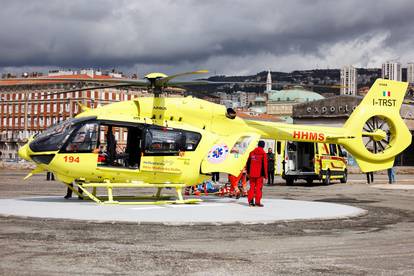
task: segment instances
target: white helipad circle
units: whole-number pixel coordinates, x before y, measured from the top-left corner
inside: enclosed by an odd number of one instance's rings
[[[7,216],[18,216],[42,218],[83,220],[90,221],[109,222],[159,223],[172,225],[203,224],[232,224],[236,223],[247,224],[260,224],[294,220],[313,220],[347,218],[365,214],[366,210],[341,204],[279,199],[263,199],[264,207],[248,207],[245,197],[239,200],[233,199],[208,197],[198,204],[172,205],[99,205],[90,201],[82,201],[75,199],[68,200],[58,197],[30,197],[32,198],[0,199],[0,215]]]

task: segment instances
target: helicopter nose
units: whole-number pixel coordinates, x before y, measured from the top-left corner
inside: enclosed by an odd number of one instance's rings
[[[25,145],[21,147],[18,151],[18,155],[23,159],[28,161],[32,161],[31,160],[28,154],[28,143],[25,144]]]

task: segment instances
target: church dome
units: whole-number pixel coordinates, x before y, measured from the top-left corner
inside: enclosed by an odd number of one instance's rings
[[[266,92],[268,95],[268,100],[274,102],[306,102],[324,99],[325,97],[315,92],[297,88],[298,87],[295,87],[291,89],[281,90],[271,90]]]

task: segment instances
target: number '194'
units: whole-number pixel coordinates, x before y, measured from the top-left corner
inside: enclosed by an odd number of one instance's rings
[[[64,161],[68,163],[79,163],[79,157],[69,156],[64,156]]]

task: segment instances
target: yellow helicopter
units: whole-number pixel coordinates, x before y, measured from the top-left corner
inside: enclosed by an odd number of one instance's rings
[[[26,178],[43,171],[51,171],[76,194],[81,195],[70,183],[75,183],[81,192],[97,203],[122,204],[143,204],[196,203],[198,199],[183,199],[182,190],[185,186],[191,186],[210,178],[212,172],[220,172],[238,175],[245,165],[250,151],[254,149],[259,139],[264,138],[282,140],[340,144],[353,155],[363,172],[386,169],[392,166],[396,155],[403,151],[411,142],[411,134],[401,117],[399,111],[407,89],[407,83],[381,79],[377,79],[361,103],[353,112],[343,127],[331,127],[302,125],[246,120],[237,117],[234,111],[217,104],[191,97],[177,98],[160,97],[164,86],[190,84],[194,82],[172,82],[175,77],[208,72],[203,70],[170,76],[160,73],[152,73],[146,76],[146,80],[112,79],[108,80],[68,79],[72,81],[103,82],[109,87],[147,86],[153,91],[155,96],[110,104],[94,109],[86,109],[75,117],[62,122],[31,138],[18,152],[23,159],[36,163],[36,167]],[[150,198],[156,201],[120,201],[113,195],[113,189],[124,188],[143,188],[154,187],[158,191]],[[172,188],[176,190],[176,199],[169,199],[161,195],[162,188]],[[97,188],[106,189],[107,196],[97,196]],[[63,78],[55,80],[69,80]],[[84,88],[90,90],[95,88]]]

